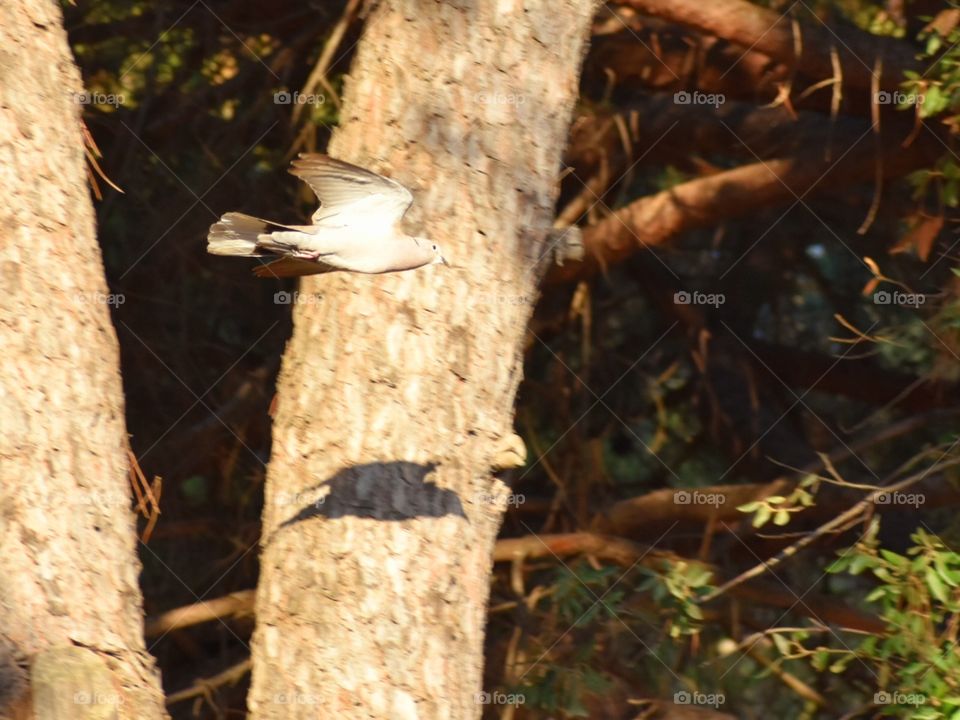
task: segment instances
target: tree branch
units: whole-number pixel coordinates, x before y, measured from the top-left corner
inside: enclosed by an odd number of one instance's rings
[[[816,80],[834,77],[830,54],[835,51],[840,57],[844,83],[865,91],[871,88],[874,63],[878,58],[883,62],[879,86],[885,90],[899,89],[905,70],[924,71],[911,48],[904,43],[864,32],[852,26],[831,29],[812,13],[798,25],[801,52],[798,58],[795,53],[796,36],[793,22],[790,17],[742,0],[623,0],[625,4],[641,12],[694,28],[704,33],[717,36],[763,54]]]
[[[738,218],[764,208],[793,203],[809,192],[824,192],[841,185],[867,181],[873,177],[876,166],[876,145],[869,132],[840,159],[822,157],[808,151],[791,157],[762,161],[688,181],[654,195],[641,198],[617,210],[599,222],[583,229],[584,260],[565,264],[552,270],[547,279],[548,283],[566,281],[592,274],[603,267],[624,260],[642,246],[662,245],[684,232]],[[924,132],[908,150],[892,137],[885,137],[882,142],[882,163],[884,177],[895,177],[932,163],[942,150],[942,146]]]
[[[658,550],[617,537],[585,532],[564,534],[534,535],[497,541],[494,553],[494,561],[505,562],[526,558],[548,558],[561,559],[572,555],[589,554],[630,568],[636,564],[665,571],[666,566],[677,562],[698,563],[711,570],[717,576],[716,570],[709,563],[683,558],[671,552]],[[878,634],[885,631],[885,626],[880,620],[847,607],[831,598],[804,596],[802,602],[792,593],[771,585],[754,583],[737,589],[736,596],[750,602],[794,610],[799,614],[845,627]]]

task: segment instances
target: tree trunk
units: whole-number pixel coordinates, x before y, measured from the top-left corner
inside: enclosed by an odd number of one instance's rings
[[[59,8],[53,0],[15,0],[0,3],[0,215],[3,219],[0,258],[0,474],[0,716],[48,718],[157,718],[166,716],[158,677],[143,642],[135,521],[131,509],[125,424],[117,342],[113,329],[88,188],[76,92],[81,90],[80,76],[70,56]]]
[[[303,291],[323,295],[319,302],[296,306],[294,333],[284,359],[267,489],[250,708],[256,718],[328,717],[463,718],[479,716],[484,632],[492,551],[508,492],[494,471],[523,463],[522,444],[512,431],[514,397],[522,371],[521,343],[542,275],[551,255],[547,235],[553,218],[561,156],[578,87],[577,78],[594,5],[587,0],[430,3],[400,0],[382,3],[368,19],[345,95],[342,125],[331,142],[330,154],[393,176],[411,188],[416,199],[406,229],[439,242],[453,267],[436,266],[389,276],[332,275],[304,281]]]

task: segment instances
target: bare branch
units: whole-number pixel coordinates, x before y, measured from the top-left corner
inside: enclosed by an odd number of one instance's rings
[[[876,59],[881,59],[883,70],[878,82],[880,89],[893,90],[899,88],[905,70],[923,72],[910,47],[902,42],[869,34],[854,27],[830,28],[808,11],[800,13],[802,47],[800,57],[796,56],[795,33],[791,17],[742,0],[623,0],[625,4],[641,12],[694,28],[704,33],[723,38],[765,55],[816,80],[834,77],[831,52],[836,51],[839,55],[845,83],[865,91],[870,89],[873,77],[873,66]]]

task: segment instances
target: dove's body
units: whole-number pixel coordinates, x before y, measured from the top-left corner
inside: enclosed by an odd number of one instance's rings
[[[413,269],[435,263],[445,263],[437,246],[428,239],[409,236],[400,229],[400,221],[412,201],[412,195],[399,183],[361,168],[321,155],[305,155],[293,163],[291,172],[306,181],[320,198],[321,206],[312,217],[313,224],[308,226],[288,226],[238,213],[227,213],[212,227],[208,236],[208,250],[211,254],[256,257],[273,256],[281,259],[255,269],[257,275],[278,277],[322,273],[338,270],[375,274]]]
[[[436,255],[429,240],[409,237],[382,242],[383,234],[366,235],[361,231],[350,228],[316,230],[310,228],[297,231],[291,230],[278,231],[258,236],[258,246],[262,249],[285,255],[291,258],[328,265],[332,268],[372,274],[413,269],[434,263]],[[376,252],[370,252],[370,246],[377,247]],[[270,275],[265,269],[261,274]]]

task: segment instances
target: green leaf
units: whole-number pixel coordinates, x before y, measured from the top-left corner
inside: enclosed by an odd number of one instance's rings
[[[948,593],[946,587],[938,574],[934,568],[927,568],[926,577],[926,581],[932,595],[940,602],[946,604],[949,602]]]
[[[848,555],[844,555],[835,560],[826,567],[825,572],[833,574],[844,572],[850,565],[852,558]]]
[[[849,663],[853,658],[853,654],[844,656],[837,660],[829,666],[829,670],[831,673],[838,674],[844,672]]]
[[[787,655],[791,653],[791,645],[788,639],[781,633],[773,633],[772,638],[774,644],[781,655]]]
[[[756,513],[752,522],[753,527],[760,527],[767,523],[772,515],[772,511],[770,507],[763,504]]]
[[[924,94],[924,101],[920,108],[922,117],[931,117],[940,113],[946,109],[949,105],[950,100],[949,95],[943,93],[940,85],[932,84],[926,90]]]
[[[904,567],[907,562],[907,558],[889,550],[881,548],[879,552],[884,559],[891,564],[897,567]]]
[[[865,569],[871,566],[875,563],[875,559],[871,556],[857,553],[851,560],[849,572],[853,575],[858,575]]]
[[[811,657],[811,664],[816,670],[821,671],[825,670],[829,662],[830,654],[826,649],[817,649]]]
[[[908,627],[911,634],[917,637],[920,637],[924,635],[925,625],[925,619],[919,615],[911,615],[908,621]]]
[[[960,185],[954,178],[944,183],[942,194],[943,200],[946,205],[950,207],[956,207],[960,201]]]
[[[934,565],[941,579],[946,583],[952,587],[956,587],[960,586],[960,573],[949,568],[947,564],[947,559],[944,553],[937,553],[933,559]]]
[[[713,571],[707,568],[694,566],[688,576],[688,580],[693,587],[701,587],[709,584],[713,576]]]

